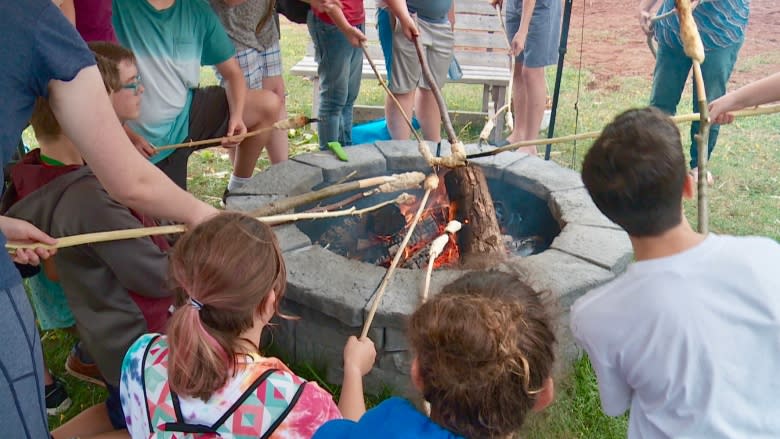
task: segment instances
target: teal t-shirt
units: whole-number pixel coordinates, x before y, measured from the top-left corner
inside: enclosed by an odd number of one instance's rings
[[[201,65],[218,65],[234,56],[235,49],[219,20],[205,0],[176,0],[170,8],[158,11],[146,0],[113,0],[113,22],[117,37],[120,43],[134,52],[145,91],[141,103],[141,116],[129,125],[156,147],[185,141],[188,135],[189,115],[193,89],[198,87]],[[171,154],[174,150],[166,150],[152,157],[151,161],[156,163]]]

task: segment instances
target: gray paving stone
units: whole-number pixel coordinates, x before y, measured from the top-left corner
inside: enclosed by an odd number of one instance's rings
[[[387,352],[391,352],[406,351],[408,348],[408,341],[405,329],[393,328],[384,328],[384,350]]]
[[[344,258],[316,245],[302,250],[285,253],[285,259],[288,272],[287,277],[288,282],[287,297],[291,300],[317,310],[328,316],[338,319],[347,326],[354,327],[363,325],[364,310],[365,306],[385,272],[383,268]]]
[[[518,161],[528,157],[528,154],[514,151],[506,151],[496,155],[473,159],[469,161],[482,167],[484,173],[487,178],[494,179],[502,179],[505,169]],[[492,147],[488,147],[483,150],[488,151],[496,148]]]
[[[311,188],[323,182],[323,177],[322,170],[317,167],[304,164],[294,160],[287,160],[287,161],[274,165],[261,172],[254,175],[250,181],[243,187],[231,193],[237,195],[243,194],[260,195],[278,194],[296,195],[310,191]]]
[[[555,191],[551,193],[548,201],[548,205],[553,216],[558,219],[560,226],[563,227],[567,224],[574,224],[596,226],[622,230],[619,226],[611,221],[601,213],[593,202],[585,188],[574,189],[559,191]]]
[[[622,231],[607,228],[569,224],[562,231],[554,240],[551,247],[581,258],[607,269],[615,273],[619,273],[625,270],[633,255],[632,248],[627,234]]]
[[[427,164],[422,156],[418,151],[417,141],[377,141],[375,145],[385,158],[387,163],[387,168],[389,172],[394,173],[426,170]],[[429,145],[432,153],[435,153],[435,146]]]
[[[232,195],[226,198],[226,210],[245,212],[249,212],[283,197],[276,195]]]
[[[421,286],[424,280],[425,270],[398,269],[395,274],[382,299],[371,326],[390,328],[405,329],[408,316],[418,307],[420,302]],[[465,273],[459,270],[437,270],[432,275],[429,297],[439,292],[443,286],[453,281]],[[365,308],[366,317],[371,306],[370,301]]]
[[[356,178],[366,178],[374,176],[383,175],[387,173],[387,168],[385,159],[381,152],[374,145],[362,145],[344,148],[350,161],[344,162],[339,160],[332,152],[326,151],[298,155],[291,160],[317,167],[322,169],[324,181],[330,183],[338,181],[347,176],[353,172],[357,172]]]
[[[542,253],[523,258],[513,258],[508,261],[503,268],[508,271],[517,273],[535,289],[539,291],[547,290],[553,294],[562,310],[567,311],[573,301],[590,290],[611,280],[614,276],[610,271],[582,259],[557,250],[550,249]]]
[[[583,187],[580,174],[575,171],[561,167],[553,162],[530,156],[507,167],[504,174],[505,183],[516,186],[530,192],[544,200],[548,199],[549,192]]]
[[[273,227],[273,230],[279,242],[280,247],[283,252],[286,252],[303,248],[310,246],[312,243],[309,237],[301,231],[293,224],[288,224],[290,225],[278,226]]]

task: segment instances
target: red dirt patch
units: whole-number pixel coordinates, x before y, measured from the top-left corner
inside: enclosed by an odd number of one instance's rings
[[[646,44],[645,37],[639,26],[636,2],[627,2],[623,0],[574,0],[566,59],[567,68],[577,68],[580,62],[579,56],[582,39],[582,67],[591,71],[596,75],[596,79],[587,85],[589,89],[611,90],[610,79],[614,77],[642,76],[651,79],[654,63],[654,59]],[[780,70],[780,8],[776,0],[752,0],[750,20],[746,35],[746,39],[730,82],[732,89]]]

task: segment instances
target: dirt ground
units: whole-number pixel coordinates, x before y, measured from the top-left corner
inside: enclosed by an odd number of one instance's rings
[[[577,68],[580,63],[580,49],[582,39],[582,66],[596,75],[595,81],[588,84],[588,88],[595,89],[618,87],[608,81],[615,76],[640,76],[652,78],[654,59],[646,44],[645,37],[639,26],[636,2],[621,0],[574,0],[566,59],[567,67]],[[731,89],[780,70],[780,5],[777,0],[752,0],[750,18],[745,43],[740,52],[736,67],[731,79]]]

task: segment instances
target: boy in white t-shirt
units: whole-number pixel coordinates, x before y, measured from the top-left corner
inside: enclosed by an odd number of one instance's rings
[[[692,198],[695,184],[686,171],[679,131],[668,117],[654,108],[625,111],[606,127],[584,159],[582,178],[598,209],[628,232],[637,259],[621,277],[577,300],[571,309],[571,332],[588,353],[597,376],[603,411],[615,417],[630,409],[628,438],[780,438],[780,269],[780,244],[767,238],[700,235],[693,230],[682,213],[682,197]]]

